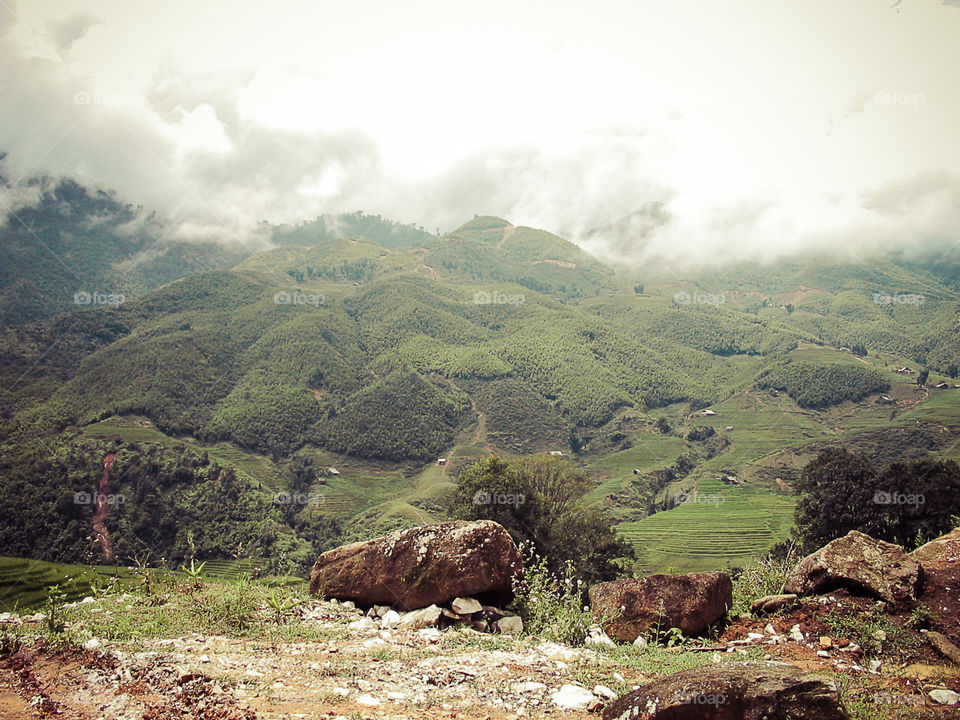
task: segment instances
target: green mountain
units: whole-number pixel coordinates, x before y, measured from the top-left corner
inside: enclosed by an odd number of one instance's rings
[[[570,456],[597,481],[589,500],[611,509],[647,569],[720,567],[744,563],[787,535],[792,514],[791,480],[818,449],[837,443],[868,451],[880,460],[899,455],[957,457],[960,392],[931,387],[957,375],[960,297],[948,272],[892,256],[857,265],[823,257],[714,269],[676,282],[635,268],[629,280],[557,235],[480,216],[443,237],[360,213],[275,229],[276,248],[241,258],[232,268],[189,273],[111,306],[95,307],[0,328],[3,475],[4,502],[35,502],[36,511],[0,529],[0,542],[16,538],[21,552],[54,547],[62,560],[105,559],[83,542],[92,508],[75,508],[64,493],[97,483],[107,454],[116,454],[118,486],[142,503],[168,503],[175,509],[206,501],[177,489],[177,480],[143,494],[144,456],[152,451],[171,472],[179,461],[197,469],[182,482],[202,488],[229,476],[235,517],[240,526],[230,539],[265,557],[282,551],[301,565],[322,543],[441,518],[443,500],[459,467],[481,455],[554,451]],[[193,541],[210,557],[224,557],[224,543],[200,529],[200,515],[145,540],[142,507],[113,508],[118,544],[133,553],[139,541],[184,559]],[[293,477],[314,500],[298,508],[277,508],[270,495],[293,487]],[[932,371],[926,388],[914,382],[921,365]],[[255,539],[268,522],[270,542]]]

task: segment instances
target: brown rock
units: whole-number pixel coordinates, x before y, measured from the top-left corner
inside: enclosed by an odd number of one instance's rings
[[[507,602],[512,596],[511,579],[523,571],[521,555],[503,526],[491,521],[455,521],[402,530],[382,537],[339,547],[320,555],[312,570],[309,589],[312,595],[354,601],[362,605],[386,604],[408,610],[449,602],[458,597],[473,597],[495,603]]]
[[[941,655],[957,664],[960,664],[960,649],[945,636],[939,632],[932,631],[924,633],[928,641]]]
[[[607,706],[603,714],[603,720],[757,720],[778,718],[796,720],[849,720],[841,704],[838,689],[832,680],[824,676],[808,675],[789,665],[769,662],[747,662],[705,666],[666,676],[621,697]]]
[[[708,572],[677,575],[656,574],[640,579],[628,579],[602,583],[592,586],[589,591],[590,604],[595,618],[610,638],[620,643],[630,643],[659,624],[661,629],[678,628],[685,634],[694,635],[702,632],[726,614],[732,604],[732,586],[729,576],[722,572]]]
[[[851,531],[846,535],[833,541],[800,561],[785,583],[785,591],[799,595],[822,594],[843,587],[852,593],[876,597],[896,605],[915,600],[922,584],[923,570],[918,562],[908,556],[900,546],[873,538],[857,531]]]
[[[508,616],[501,619],[496,622],[496,627],[501,633],[508,634],[520,634],[523,630],[523,626],[522,619],[518,616]]]
[[[770,595],[759,598],[752,603],[751,608],[751,612],[755,614],[767,614],[776,612],[782,609],[793,605],[797,601],[798,595],[790,593],[788,594]]]
[[[910,557],[923,565],[925,570],[937,571],[948,570],[957,570],[960,565],[960,527],[921,546],[909,554]]]
[[[925,544],[911,553],[909,557],[920,563],[923,569],[924,579],[922,602],[932,610],[935,617],[931,627],[953,638],[960,638],[960,529],[956,529]]]

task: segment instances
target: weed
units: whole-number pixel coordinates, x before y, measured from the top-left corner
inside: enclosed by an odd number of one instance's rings
[[[797,554],[795,546],[791,544],[784,557],[779,560],[769,555],[765,558],[743,569],[736,577],[733,584],[733,606],[730,614],[734,616],[749,613],[752,604],[756,599],[769,595],[782,594],[788,577],[797,563]]]
[[[906,655],[920,646],[919,640],[908,630],[897,626],[881,610],[873,609],[871,611],[854,615],[832,611],[824,617],[824,621],[836,636],[850,638],[860,646],[867,657],[874,657],[886,654]]]
[[[928,629],[931,623],[934,618],[934,614],[928,606],[919,603],[911,612],[910,619],[911,626],[916,630]]]
[[[522,618],[527,632],[555,641],[571,645],[582,645],[585,641],[587,629],[594,623],[589,609],[582,605],[583,582],[574,580],[572,564],[568,563],[562,578],[555,577],[548,568],[546,560],[535,553],[529,545],[523,546],[525,572],[522,579],[514,578],[513,587],[515,597],[512,607]]]

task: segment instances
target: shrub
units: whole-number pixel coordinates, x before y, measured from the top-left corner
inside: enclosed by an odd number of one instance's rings
[[[513,587],[515,598],[511,607],[518,613],[523,620],[526,632],[569,645],[583,645],[588,629],[593,623],[592,614],[582,603],[583,582],[574,580],[569,562],[562,576],[558,578],[549,570],[546,559],[537,555],[529,544],[522,544],[525,566],[523,578],[514,578]]]

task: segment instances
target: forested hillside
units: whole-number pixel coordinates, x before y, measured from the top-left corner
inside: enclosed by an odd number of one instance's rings
[[[203,554],[221,558],[235,540],[255,555],[276,555],[276,548],[249,539],[264,528],[300,564],[330,533],[353,537],[443,518],[443,503],[459,470],[478,457],[552,451],[570,456],[596,485],[584,500],[610,510],[646,568],[694,562],[697,567],[741,562],[786,536],[792,504],[790,484],[813,453],[838,442],[885,460],[908,431],[920,438],[912,456],[950,457],[955,448],[945,435],[960,425],[955,391],[927,389],[915,377],[925,367],[930,387],[956,376],[958,292],[942,277],[903,260],[879,258],[868,267],[812,257],[765,267],[745,265],[667,281],[652,268],[611,269],[559,236],[483,215],[444,235],[356,213],[273,229],[276,248],[246,256],[231,268],[193,272],[151,290],[144,284],[121,303],[77,309],[48,318],[23,316],[0,330],[2,432],[7,492],[44,496],[43,509],[23,514],[4,537],[21,537],[18,553],[48,543],[72,559],[98,552],[87,540],[91,508],[70,508],[59,500],[70,476],[100,476],[103,456],[116,450],[119,479],[138,507],[109,509],[119,550],[132,553],[139,543],[185,558],[183,529],[171,518],[161,539],[146,532],[142,504],[166,503],[163,517],[188,519],[207,489],[227,481],[233,494],[223,517],[247,517],[222,543],[186,522]],[[48,188],[31,218],[38,229],[83,213],[131,219],[137,211],[67,184]],[[272,502],[270,494],[290,488],[291,468],[303,460],[316,469],[301,488],[320,499],[291,513]],[[99,251],[120,252],[122,248],[77,235],[72,241],[91,249],[86,266],[96,266]],[[680,502],[698,489],[721,504]],[[139,472],[155,485],[127,484]],[[23,246],[6,238],[3,253]]]

